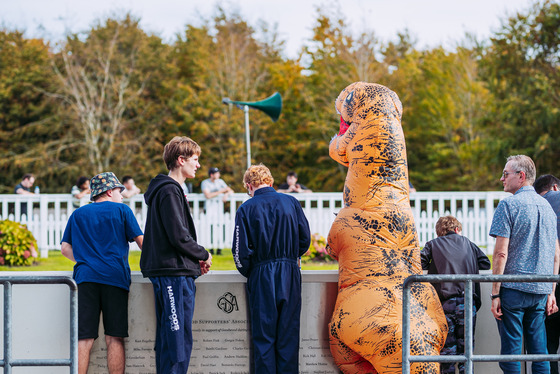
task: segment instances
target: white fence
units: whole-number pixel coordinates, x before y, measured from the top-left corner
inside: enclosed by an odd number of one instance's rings
[[[494,210],[498,202],[509,194],[502,192],[415,192],[410,197],[421,246],[435,237],[435,223],[440,216],[450,214],[458,218],[463,226],[463,234],[478,245],[486,248],[487,253],[492,254],[495,241],[488,234]],[[10,219],[25,223],[35,236],[42,256],[48,256],[48,250],[60,248],[60,241],[68,218],[77,205],[89,203],[87,197],[78,202],[68,194],[42,194],[40,195],[0,195],[0,219]],[[191,207],[199,242],[203,247],[219,249],[231,247],[235,214],[238,207],[249,197],[245,194],[237,193],[231,196],[229,201],[225,203],[220,202],[219,214],[207,215],[204,210],[204,194],[189,194],[187,197]],[[309,221],[312,233],[317,233],[326,237],[337,212],[343,207],[342,193],[320,193],[292,194],[299,199]],[[141,227],[144,229],[147,209],[141,194],[125,201],[135,213]]]

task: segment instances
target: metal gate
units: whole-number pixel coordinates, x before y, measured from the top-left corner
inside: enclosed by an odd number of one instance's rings
[[[8,374],[12,373],[12,367],[35,367],[70,366],[70,374],[78,374],[78,341],[77,337],[78,325],[77,313],[78,311],[77,286],[75,282],[71,277],[61,276],[43,276],[27,275],[25,276],[0,276],[0,282],[4,287],[4,316],[3,320],[4,332],[4,337],[3,358],[0,362],[0,366],[4,368],[4,373]],[[12,359],[12,284],[67,284],[70,289],[70,359]]]
[[[473,309],[473,282],[550,282],[555,283],[560,281],[560,277],[556,275],[493,275],[455,274],[453,275],[413,275],[405,279],[403,286],[403,332],[402,343],[403,347],[402,360],[402,374],[409,374],[411,362],[437,362],[441,363],[460,362],[465,362],[465,374],[473,374],[473,362],[497,362],[526,361],[560,361],[560,355],[554,354],[488,355],[473,355],[473,336],[472,313],[465,313],[465,351],[463,355],[447,355],[443,356],[419,355],[410,355],[410,314],[411,284],[418,282],[440,283],[445,282],[465,282],[465,312]]]

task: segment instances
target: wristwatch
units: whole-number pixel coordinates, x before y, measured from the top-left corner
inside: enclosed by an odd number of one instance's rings
[[[490,295],[492,300],[493,300],[500,297],[500,295],[498,294],[492,294]]]

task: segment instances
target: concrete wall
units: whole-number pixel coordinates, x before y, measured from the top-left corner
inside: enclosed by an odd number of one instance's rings
[[[235,271],[215,271],[197,279],[196,307],[193,322],[194,347],[189,373],[250,373],[250,336],[247,324],[247,309],[245,293],[245,279]],[[13,285],[13,322],[12,326],[14,339],[13,358],[69,358],[69,291],[67,285]],[[303,271],[303,306],[301,322],[300,355],[300,373],[338,373],[329,351],[327,324],[335,304],[337,289],[337,271]],[[136,271],[133,275],[129,303],[129,337],[126,344],[127,364],[126,372],[138,374],[155,373],[154,360],[155,317],[152,284]],[[477,319],[475,354],[499,354],[499,338],[495,321],[490,312],[489,305],[490,283],[481,283],[483,304]],[[89,374],[106,373],[106,350],[101,326],[100,338],[96,340],[92,353]],[[13,373],[70,373],[68,368],[27,368],[13,368]],[[474,371],[488,374],[501,373],[496,363],[477,363]],[[68,272],[48,272],[49,275],[72,275]],[[5,276],[16,273],[0,273]],[[3,345],[3,333],[0,337]]]

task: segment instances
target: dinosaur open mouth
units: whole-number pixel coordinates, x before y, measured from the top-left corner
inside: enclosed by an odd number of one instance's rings
[[[344,134],[348,129],[350,125],[344,121],[343,117],[341,116],[340,130],[338,135],[340,136]]]

